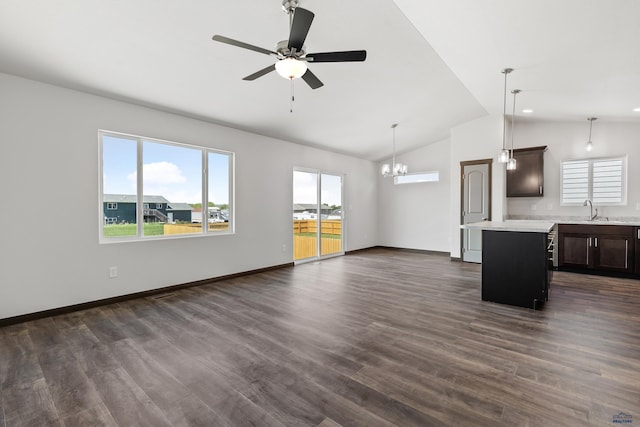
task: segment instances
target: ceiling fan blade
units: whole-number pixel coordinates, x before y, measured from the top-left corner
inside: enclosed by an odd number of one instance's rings
[[[294,12],[289,39],[288,46],[289,50],[294,48],[298,51],[301,51],[315,14],[303,8],[297,7]]]
[[[250,75],[243,78],[243,80],[250,81],[252,81],[266,74],[275,70],[275,64],[273,64],[269,66]]]
[[[307,54],[306,59],[310,62],[316,63],[321,62],[349,62],[364,61],[367,55],[366,50],[357,50],[353,51],[331,52],[317,53]]]
[[[277,53],[263,48],[252,45],[239,41],[219,35],[215,35],[211,38],[215,41],[231,45],[242,48],[269,55],[277,56]]]
[[[322,87],[324,84],[312,73],[310,69],[306,69],[308,70],[303,74],[302,78],[312,89],[316,89]]]

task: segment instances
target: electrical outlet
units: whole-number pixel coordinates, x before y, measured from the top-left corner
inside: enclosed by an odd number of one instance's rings
[[[286,252],[287,248],[287,245],[286,244],[282,244],[281,250],[282,252]]]
[[[548,210],[553,210],[553,204],[549,203],[547,207]]]
[[[113,267],[109,267],[108,271],[109,277],[110,278],[114,278],[118,277],[118,267],[116,266],[111,266]]]
[[[636,210],[640,210],[640,203],[637,203],[636,206]]]
[[[531,205],[531,209],[532,211],[536,211],[537,210],[537,206],[538,205],[535,204]]]

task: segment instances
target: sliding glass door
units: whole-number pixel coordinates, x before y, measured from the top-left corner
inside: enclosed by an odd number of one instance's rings
[[[342,176],[322,173],[318,171],[304,170],[294,170],[293,177],[293,203],[294,261],[305,260],[343,253],[343,215],[342,188],[343,180]]]

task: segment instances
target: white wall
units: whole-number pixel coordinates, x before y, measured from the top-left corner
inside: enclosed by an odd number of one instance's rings
[[[492,176],[492,204],[491,220],[502,220],[506,204],[505,197],[505,165],[497,162],[497,156],[502,146],[502,133],[503,125],[502,116],[487,116],[451,129],[451,153],[450,157],[451,171],[450,202],[450,216],[449,229],[451,237],[451,257],[459,258],[461,253],[460,240],[461,182],[460,178],[461,174],[460,162],[484,159],[493,159]]]
[[[450,252],[450,234],[448,230],[450,208],[449,204],[450,190],[450,141],[446,139],[426,146],[417,150],[397,156],[396,161],[408,164],[410,173],[433,171],[440,171],[440,182],[394,185],[391,177],[385,178],[379,174],[378,223],[380,245],[394,247]]]
[[[599,215],[611,217],[640,217],[640,176],[640,123],[609,123],[602,119],[594,122],[592,135],[593,149],[590,153],[585,150],[589,127],[586,118],[583,122],[525,122],[517,124],[515,136],[516,148],[546,145],[548,148],[544,155],[544,197],[524,198],[508,198],[508,215],[518,217],[524,216],[543,217],[588,217],[589,208],[580,206],[560,206],[560,198],[561,160],[628,155],[628,206],[612,207],[598,207]]]
[[[3,230],[0,249],[0,319],[64,306],[292,262],[292,171],[294,167],[316,168],[335,173],[345,173],[346,227],[346,250],[354,250],[377,245],[377,167],[375,163],[281,141],[139,106],[6,75],[0,73],[0,194],[2,198],[0,221]],[[98,128],[227,150],[236,152],[236,235],[230,235],[99,245],[98,240]],[[108,279],[108,266],[118,266],[119,278]]]

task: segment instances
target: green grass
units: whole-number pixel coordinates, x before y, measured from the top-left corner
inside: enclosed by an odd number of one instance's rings
[[[137,224],[112,224],[110,225],[105,225],[103,231],[105,237],[114,237],[135,236],[137,233]],[[144,223],[144,236],[153,236],[164,235],[164,224],[160,223]]]

